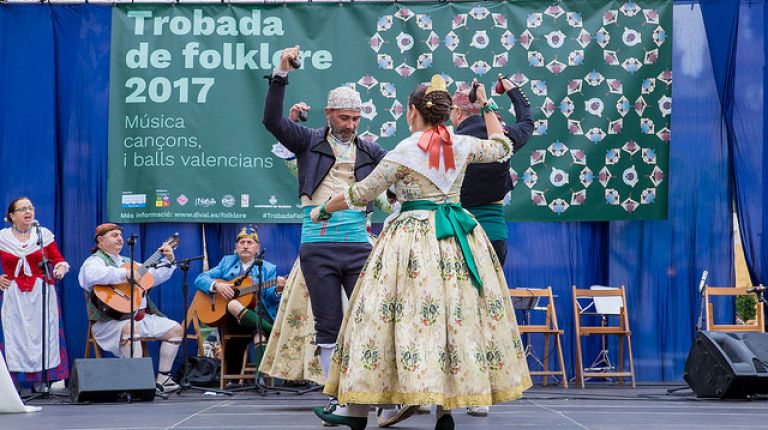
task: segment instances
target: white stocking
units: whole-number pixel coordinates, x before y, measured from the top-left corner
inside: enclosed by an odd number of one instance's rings
[[[327,379],[331,361],[332,356],[335,348],[335,344],[317,344],[320,350],[319,359],[323,372],[325,378]]]
[[[173,338],[162,342],[160,348],[158,367],[158,371],[162,373],[168,373],[170,372],[175,358],[179,349],[181,338]]]
[[[120,347],[120,355],[122,358],[126,358],[130,357],[130,346],[131,344],[130,339],[126,338],[122,339]],[[137,337],[133,342],[134,348],[134,352],[133,356],[134,358],[143,356],[143,350],[141,342]]]
[[[333,415],[352,417],[367,417],[371,405],[363,404],[349,404],[345,406],[339,406],[333,411]]]

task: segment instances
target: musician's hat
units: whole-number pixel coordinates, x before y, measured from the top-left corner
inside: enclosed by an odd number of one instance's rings
[[[242,227],[242,229],[238,233],[236,237],[236,242],[248,237],[253,239],[257,243],[259,243],[259,239],[256,226],[248,224]]]
[[[94,239],[96,240],[98,237],[103,235],[109,232],[114,230],[118,230],[122,231],[122,227],[116,224],[112,223],[106,223],[96,226]]]
[[[118,230],[122,231],[122,227],[116,224],[112,223],[105,223],[96,227],[95,232],[94,241],[98,244],[98,237],[102,236],[109,232],[114,230]],[[98,246],[96,245],[92,247],[91,252],[94,253],[98,250]]]

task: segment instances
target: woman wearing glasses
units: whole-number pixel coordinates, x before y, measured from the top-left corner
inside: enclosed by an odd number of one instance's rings
[[[2,311],[3,342],[1,346],[4,353],[8,368],[15,383],[33,382],[37,388],[43,380],[43,367],[48,371],[48,381],[63,380],[69,376],[68,362],[57,296],[54,286],[55,281],[63,278],[70,268],[62,256],[50,231],[43,227],[36,228],[33,224],[35,220],[35,208],[28,197],[19,197],[12,201],[8,207],[5,221],[12,223],[11,227],[0,230],[0,262],[2,269],[0,276],[0,291],[2,295]],[[43,287],[47,288],[46,359],[42,357]],[[49,269],[53,279],[46,279],[44,271],[39,264],[42,260],[42,252],[38,242],[41,235],[45,254],[50,263]]]

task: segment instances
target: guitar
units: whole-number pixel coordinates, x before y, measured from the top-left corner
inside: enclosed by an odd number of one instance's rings
[[[195,295],[192,302],[192,306],[197,314],[199,321],[209,326],[217,326],[224,323],[227,312],[227,305],[230,300],[226,299],[218,294],[208,294],[202,291],[198,290]],[[219,279],[214,279],[214,281],[230,284],[234,291],[235,295],[232,300],[238,300],[244,307],[251,307],[255,302],[254,297],[259,289],[258,284],[254,285],[252,279],[246,274],[228,281]],[[264,282],[261,288],[264,289],[274,286],[277,282],[277,278],[272,280]]]
[[[129,319],[131,308],[135,311],[139,309],[143,298],[154,285],[154,278],[149,272],[150,268],[155,266],[163,256],[158,248],[142,265],[134,264],[134,288],[133,307],[131,307],[131,290],[129,280],[116,285],[95,285],[90,296],[92,302],[97,309],[114,319],[120,320]],[[179,234],[175,233],[162,244],[167,245],[174,249],[179,245]],[[125,263],[121,267],[130,271],[130,263]]]

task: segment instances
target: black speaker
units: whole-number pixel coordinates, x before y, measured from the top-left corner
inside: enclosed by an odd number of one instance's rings
[[[130,394],[131,400],[152,401],[155,396],[155,378],[151,358],[104,358],[100,359],[75,359],[70,382],[70,395],[73,402],[107,402],[125,399]]]
[[[741,398],[759,394],[768,394],[768,333],[737,333],[700,331],[694,341],[685,365],[684,378],[698,397]]]

